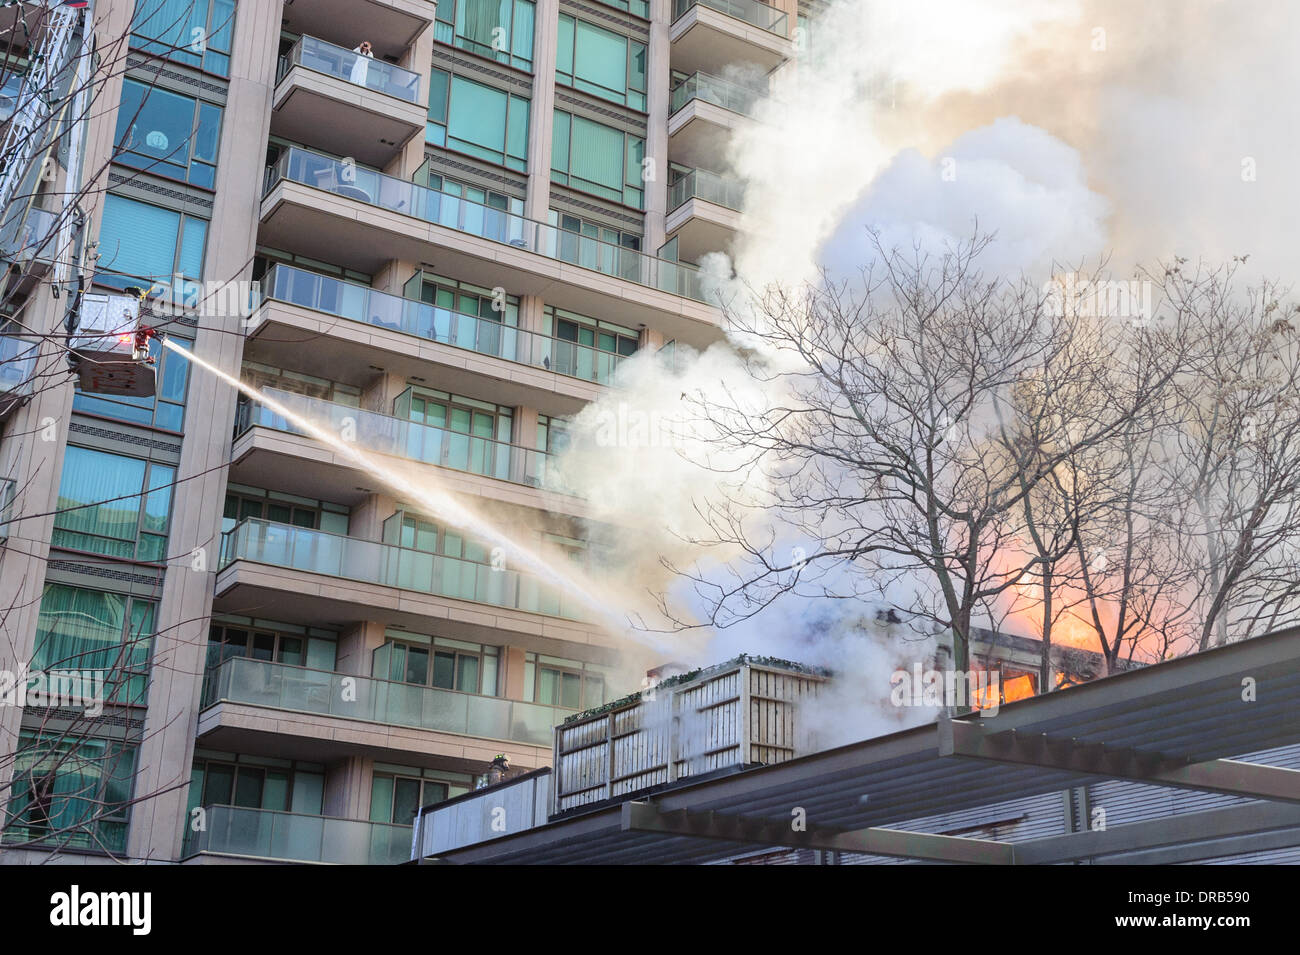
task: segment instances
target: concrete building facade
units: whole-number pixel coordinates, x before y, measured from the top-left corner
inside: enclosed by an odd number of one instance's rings
[[[104,64],[86,129],[84,206],[95,290],[150,289],[144,317],[200,360],[331,426],[366,453],[509,528],[523,546],[561,555],[598,577],[586,502],[561,486],[551,464],[568,418],[604,392],[621,360],[677,342],[702,348],[722,337],[721,317],[692,261],[729,246],[738,224],[739,188],[727,177],[725,139],[765,91],[723,77],[766,75],[788,62],[798,11],[784,0],[266,0],[98,0],[88,17]],[[498,752],[523,769],[547,764],[551,727],[569,713],[621,695],[618,650],[590,611],[501,548],[445,523],[276,411],[156,342],[157,396],[140,400],[88,393],[62,378],[6,411],[0,434],[0,474],[9,489],[0,567],[4,670],[107,669],[105,712],[92,719],[60,706],[0,706],[0,776],[7,861],[77,860],[391,862],[408,858],[411,815],[418,806],[468,791]],[[44,282],[25,312],[55,330],[65,307]],[[63,360],[48,340],[41,360]]]

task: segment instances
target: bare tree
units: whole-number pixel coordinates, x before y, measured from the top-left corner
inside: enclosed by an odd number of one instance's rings
[[[1172,423],[1166,484],[1187,503],[1181,556],[1195,588],[1192,601],[1197,611],[1197,645],[1201,650],[1244,636],[1246,623],[1258,615],[1263,605],[1275,606],[1296,578],[1297,556],[1300,552],[1300,344],[1296,332],[1300,305],[1285,303],[1285,292],[1272,282],[1239,291],[1234,278],[1243,258],[1214,270],[1177,260],[1156,276],[1171,309],[1187,316],[1198,345],[1196,356],[1178,382],[1177,417]]]
[[[1154,365],[1140,368],[1141,388],[1106,390],[1105,374],[1124,352],[1027,282],[984,278],[977,261],[991,239],[978,234],[938,258],[875,246],[875,263],[856,288],[827,282],[794,293],[776,288],[759,297],[754,311],[729,317],[757,346],[748,366],[777,398],[763,409],[696,396],[694,409],[732,460],[748,452],[747,467],[764,469],[773,498],[758,502],[727,494],[700,507],[712,537],[699,543],[740,551],[723,582],[689,568],[673,568],[692,580],[713,625],[725,626],[751,615],[788,591],[820,585],[824,594],[845,597],[885,594],[905,580],[911,592],[903,606],[953,634],[955,666],[968,670],[970,638],[977,620],[994,618],[1008,591],[1069,553],[1076,531],[1025,549],[1024,514],[1074,460],[1111,439],[1158,394],[1171,369]],[[782,561],[772,531],[750,532],[775,521],[789,537],[818,542],[813,553]],[[1078,400],[1084,394],[1103,397],[1092,404]],[[768,520],[755,524],[756,507]]]
[[[955,667],[968,670],[972,633],[1011,614],[1043,640],[1038,685],[1049,690],[1058,632],[1065,627],[1071,645],[1096,648],[1109,673],[1135,659],[1150,663],[1267,629],[1300,613],[1300,351],[1295,332],[1297,312],[1274,282],[1240,291],[1234,287],[1235,266],[1187,271],[1185,261],[1117,283],[1103,272],[1071,273],[1068,291],[983,277],[977,263],[991,238],[979,235],[936,258],[874,246],[873,265],[855,285],[824,281],[798,290],[769,289],[729,319],[752,347],[745,364],[764,398],[741,400],[741,389],[687,395],[721,489],[695,506],[707,530],[691,542],[727,557],[709,566],[669,566],[691,584],[705,624],[724,628],[751,617],[784,595],[885,599],[953,634]],[[702,625],[663,599],[659,607],[676,628]]]
[[[5,267],[0,290],[0,438],[9,461],[17,461],[44,437],[45,425],[20,426],[22,406],[49,390],[72,386],[72,335],[94,270],[110,271],[122,249],[100,247],[89,227],[108,189],[110,166],[126,177],[190,153],[188,138],[159,148],[136,137],[137,122],[167,58],[195,40],[190,29],[196,4],[139,4],[134,24],[113,32],[102,23],[87,24],[73,4],[34,2],[0,7],[0,259]],[[5,845],[30,844],[46,849],[90,848],[121,856],[122,819],[130,806],[169,791],[133,792],[135,750],[143,741],[142,704],[151,678],[152,617],[128,620],[120,641],[100,645],[57,636],[60,625],[75,628],[77,622],[48,618],[41,603],[44,565],[29,562],[21,571],[20,522],[51,516],[42,503],[60,476],[34,472],[21,481],[0,472],[0,557],[7,586],[21,574],[34,598],[16,598],[0,608],[0,703],[23,706],[20,738],[7,740],[0,755],[0,839]],[[115,285],[136,284],[168,304],[160,321],[171,322],[179,315],[172,275],[122,277]],[[104,95],[129,71],[144,95],[130,108]],[[91,124],[117,124],[108,153],[92,155],[86,149]],[[21,614],[29,619],[41,607],[34,648],[15,622]],[[77,508],[115,505],[113,500],[55,506],[55,518]],[[142,27],[151,39],[134,43],[131,27]],[[115,562],[112,557],[82,557],[83,561]],[[142,9],[155,21],[140,23]]]

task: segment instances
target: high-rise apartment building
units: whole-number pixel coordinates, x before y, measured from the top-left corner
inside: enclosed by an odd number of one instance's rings
[[[701,348],[722,337],[721,316],[692,262],[734,239],[741,189],[727,175],[725,140],[765,93],[761,81],[790,58],[797,14],[793,0],[345,0],[98,0],[85,12],[99,55],[94,104],[80,130],[81,170],[66,168],[66,141],[29,214],[52,215],[80,174],[89,291],[152,290],[142,314],[181,348],[320,422],[413,481],[445,490],[532,547],[600,576],[588,546],[587,503],[558,484],[550,464],[570,417],[604,391],[622,360],[678,342]],[[406,860],[416,807],[469,790],[499,752],[517,769],[547,765],[553,724],[622,693],[617,647],[589,609],[502,548],[445,522],[278,413],[155,341],[156,395],[142,398],[84,391],[67,372],[58,337],[29,337],[40,350],[7,381],[0,449],[2,670],[107,670],[102,714],[35,702],[0,707],[3,846],[11,861],[104,856],[191,862],[256,859],[379,863]],[[76,269],[35,284],[4,340],[21,359],[25,332],[60,329]],[[39,38],[11,32],[10,60],[22,64]]]

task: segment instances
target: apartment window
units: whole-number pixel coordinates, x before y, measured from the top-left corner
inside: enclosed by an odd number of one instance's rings
[[[395,415],[424,425],[450,431],[454,433],[503,442],[511,441],[513,422],[513,408],[437,391],[412,387],[395,401]]]
[[[150,340],[149,353],[155,361],[156,393],[153,397],[109,396],[86,394],[78,390],[74,394],[73,409],[77,411],[178,433],[183,430],[186,396],[189,377],[190,361],[163,348],[157,338]],[[184,340],[172,337],[170,342],[188,350],[192,346]]]
[[[606,701],[606,669],[592,664],[528,652],[525,656],[524,681],[524,698],[539,703],[579,710],[599,706]]]
[[[489,565],[491,553],[488,546],[480,542],[465,538],[460,532],[445,528],[427,519],[404,512],[400,512],[388,521],[401,518],[393,527],[397,532],[397,539],[391,542],[403,548],[449,557],[482,565]],[[393,533],[386,521],[386,539]]]
[[[531,73],[535,14],[534,4],[529,0],[443,0],[437,5],[435,36],[437,40]]]
[[[136,747],[116,741],[23,731],[19,736],[3,841],[9,844],[32,843],[118,853],[125,852]]]
[[[643,205],[642,161],[644,156],[644,140],[619,130],[561,110],[554,110],[554,117],[551,179],[558,183],[615,202],[641,209]]]
[[[449,196],[460,198],[484,208],[459,207],[464,229],[518,245],[523,242],[524,224],[524,202],[521,198],[462,182],[428,171],[428,160],[416,174],[416,181]],[[455,212],[458,204],[444,204],[442,208],[447,212]]]
[[[259,246],[253,262],[252,279],[259,282],[276,263],[283,263],[318,273],[332,276],[368,286],[372,285],[372,276],[367,274],[308,257],[277,249]]]
[[[309,375],[294,371],[253,362],[245,361],[242,366],[242,379],[259,389],[273,389],[302,395],[352,407],[359,407],[361,391],[359,387]]]
[[[452,196],[493,209],[502,211],[518,216],[523,216],[523,199],[459,181],[436,173],[429,173],[425,178],[423,183],[433,189]]]
[[[124,83],[116,130],[117,162],[209,189],[215,187],[215,173],[222,115],[221,107],[127,78]]]
[[[406,430],[406,456],[442,466],[503,479],[510,474],[510,444],[513,426],[513,409],[488,403],[412,386],[394,401],[394,416],[425,426]]]
[[[575,313],[550,306],[544,306],[544,333],[555,338],[620,356],[630,356],[638,349],[639,333],[629,328],[579,315]]]
[[[489,289],[452,279],[418,271],[405,290],[406,296],[445,309],[514,327],[518,326],[519,297],[507,294],[502,301],[497,299]],[[493,306],[499,301],[504,307],[499,312]]]
[[[327,533],[347,535],[349,509],[345,506],[299,497],[285,493],[233,485],[228,488],[223,511],[223,532],[228,531],[241,521],[252,519],[323,531]]]
[[[464,153],[520,171],[526,171],[530,100],[526,98],[505,92],[434,68],[430,73],[430,101],[426,139],[430,144]]]
[[[624,231],[570,214],[549,210],[548,222],[560,230],[558,251],[560,259],[610,274],[636,274],[639,264],[637,255],[621,255],[620,248],[636,252],[640,251],[641,235]],[[596,241],[583,242],[583,238]]]
[[[559,16],[556,80],[563,84],[640,111],[646,111],[646,45],[619,34],[593,25],[565,14]]]
[[[407,767],[378,763],[373,774],[370,817],[372,822],[412,825],[416,812],[421,808],[471,791],[474,781],[469,775],[414,767]]]
[[[390,636],[386,643],[374,651],[372,659],[372,675],[376,678],[490,696],[498,695],[499,648],[437,637],[428,638],[402,634]]]
[[[137,0],[131,26],[133,47],[196,68],[225,77],[229,74],[236,0]]]
[[[305,639],[299,635],[289,635],[214,624],[210,627],[209,644],[209,667],[234,657],[301,666],[305,663]]]
[[[247,658],[303,666],[313,669],[334,671],[337,659],[337,635],[324,631],[268,621],[256,621],[244,618],[215,620],[210,627],[207,665],[211,668],[233,657]]]
[[[632,14],[643,19],[649,19],[649,0],[596,0],[600,3]]]
[[[120,288],[133,285],[148,289],[156,285],[171,289],[175,275],[192,281],[201,277],[208,221],[121,196],[106,195],[99,236],[96,282]],[[179,298],[182,292],[177,286],[173,293]],[[196,301],[185,301],[188,306],[198,305]]]
[[[154,631],[155,603],[139,598],[59,584],[47,584],[42,597],[31,670],[74,669],[104,671],[105,701],[127,704],[144,704],[151,644]]]
[[[324,767],[317,764],[297,762],[283,759],[239,756],[232,759],[196,758],[192,768],[189,795],[190,809],[202,806],[233,806],[242,808],[321,815],[323,811]]]
[[[537,448],[551,455],[562,454],[570,444],[570,422],[566,419],[539,414],[537,428]]]
[[[91,552],[107,556],[156,563],[165,561],[167,534],[175,468],[107,452],[69,445],[66,449],[51,544],[56,547]]]

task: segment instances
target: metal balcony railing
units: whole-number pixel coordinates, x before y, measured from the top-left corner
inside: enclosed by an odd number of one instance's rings
[[[674,20],[683,16],[692,7],[698,5],[712,9],[782,37],[788,36],[788,18],[786,13],[767,4],[752,0],[674,0]]]
[[[740,212],[743,204],[744,187],[742,183],[705,170],[696,169],[691,171],[680,178],[669,187],[668,211],[671,213],[692,198],[698,198]]]
[[[697,72],[689,76],[670,92],[670,115],[680,110],[693,100],[711,103],[742,115],[753,116],[758,103],[767,97],[766,91],[740,85],[713,75]]]
[[[424,424],[304,395],[267,388],[261,391],[278,404],[315,422],[326,424],[334,433],[349,433],[360,450],[403,458],[514,483],[562,491],[555,468],[546,452]],[[236,437],[253,427],[264,427],[288,433],[304,434],[303,430],[265,405],[245,401],[237,408]]]
[[[573,714],[573,710],[416,684],[408,684],[234,656],[205,673],[202,703],[203,709],[221,701],[430,730],[487,739],[551,747],[553,728]]]
[[[249,519],[238,524],[222,537],[221,569],[236,561],[247,561],[523,611],[580,620],[589,618],[580,600],[528,574],[463,559],[266,521]]]
[[[413,103],[419,103],[419,75],[375,57],[366,57],[340,46],[309,36],[302,36],[278,63],[277,83],[293,66],[299,66]]]
[[[708,294],[701,272],[693,266],[667,260],[495,208],[295,147],[285,150],[267,172],[266,192],[282,180],[299,183],[435,224],[638,284],[709,304],[717,304],[716,295]]]
[[[438,307],[427,303],[373,290],[368,287],[286,265],[275,265],[262,279],[263,297],[374,326],[388,328],[441,343],[607,385],[622,361],[623,356],[567,341],[527,331],[476,316]]]
[[[187,826],[184,856],[189,857],[202,852],[301,862],[366,865],[395,865],[409,860],[412,834],[411,826],[224,805],[202,807],[201,828]]]

